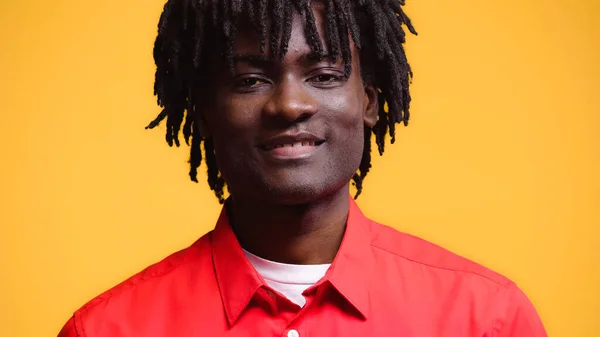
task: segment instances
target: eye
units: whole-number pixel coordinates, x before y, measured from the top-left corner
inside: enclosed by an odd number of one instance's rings
[[[326,84],[341,81],[342,77],[331,74],[320,74],[311,78],[309,81],[324,84]]]
[[[257,77],[246,77],[238,80],[234,83],[235,87],[242,88],[253,88],[267,83],[267,81],[261,78]]]

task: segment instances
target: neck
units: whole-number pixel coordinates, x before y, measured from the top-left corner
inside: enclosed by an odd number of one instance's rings
[[[243,248],[256,255],[269,260],[283,263],[298,264],[322,264],[331,263],[335,257],[340,246],[345,230],[349,207],[348,186],[333,194],[310,203],[297,205],[282,205],[232,197],[227,204],[228,216],[238,239]]]

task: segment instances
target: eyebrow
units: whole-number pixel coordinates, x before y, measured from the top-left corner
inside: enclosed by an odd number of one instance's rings
[[[251,63],[272,63],[273,61],[270,57],[264,54],[236,54],[233,58],[234,63],[240,62]]]
[[[270,65],[279,61],[277,59],[273,59],[269,56],[264,54],[236,54],[233,58],[234,63],[243,62],[241,63],[257,64]],[[336,64],[341,58],[341,56],[336,58],[330,54],[326,54],[320,57],[315,53],[310,53],[308,54],[303,54],[300,58],[300,62],[317,62],[321,60],[328,60]]]

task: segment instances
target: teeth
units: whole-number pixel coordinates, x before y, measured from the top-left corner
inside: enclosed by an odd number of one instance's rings
[[[266,147],[268,151],[275,148],[288,147],[293,147],[310,146],[314,146],[316,145],[315,142],[311,141],[301,141],[303,142],[298,142],[285,144],[281,144],[269,146]]]

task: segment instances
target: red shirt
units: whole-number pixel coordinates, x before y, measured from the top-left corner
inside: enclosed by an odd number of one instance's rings
[[[77,311],[60,332],[59,337],[98,337],[277,336],[291,337],[370,336],[437,337],[442,336],[471,337],[538,337],[547,336],[535,309],[525,295],[510,280],[479,265],[425,241],[374,222],[364,217],[356,204],[351,201],[346,231],[339,252],[323,279],[305,291],[306,305],[301,308],[270,288],[247,260],[223,210],[214,230],[205,235],[189,247],[168,257],[94,299]]]

